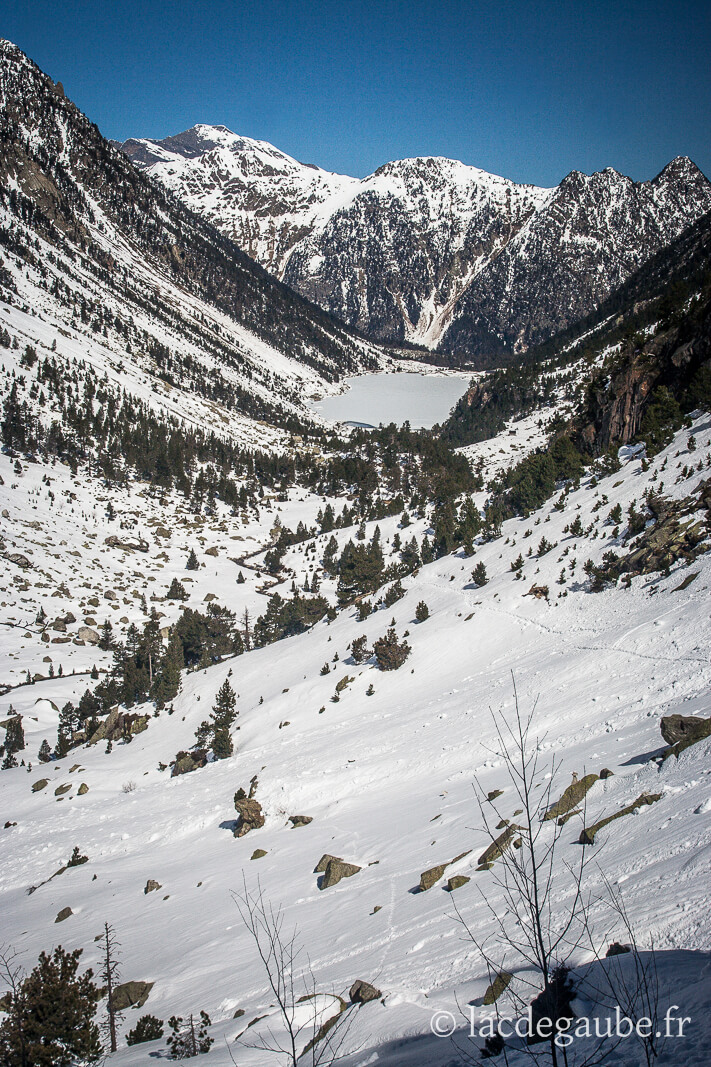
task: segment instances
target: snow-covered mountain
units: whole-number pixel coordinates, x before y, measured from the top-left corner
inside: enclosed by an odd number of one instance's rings
[[[569,1052],[569,1064],[610,1052],[619,1067],[662,1062],[703,1067],[711,1039],[708,897],[711,863],[709,595],[711,584],[711,301],[707,272],[711,227],[703,221],[621,288],[600,313],[536,362],[489,376],[468,393],[452,422],[471,412],[456,452],[436,433],[342,431],[307,414],[303,399],[344,372],[386,362],[380,352],[289,291],[132,167],[17,49],[0,45],[0,744],[0,1040],[19,1040],[5,963],[25,971],[60,943],[100,980],[103,924],[114,928],[124,1009],[108,1064],[133,1067],[168,1056],[168,1019],[209,1012],[214,1067],[344,1063],[344,1067],[443,1067],[492,1053],[478,1029],[494,1010],[518,1019],[549,979],[527,951],[532,914],[510,880],[530,870],[529,843],[549,873],[542,905],[549,964],[569,967],[575,1019],[613,1019],[615,1011],[684,1017],[655,1052],[633,1035],[599,1051],[583,1036]],[[282,916],[282,943],[300,950],[274,987],[236,897],[262,894],[264,933]],[[528,818],[491,711],[516,730],[516,711],[530,715]],[[209,733],[212,710],[226,682],[236,701],[222,753]],[[129,1046],[126,1036],[146,1014],[162,1021],[163,1036]],[[501,1057],[512,1067],[530,1063],[528,1046],[513,1035]],[[495,430],[484,440],[486,404],[498,404]]]
[[[688,158],[675,159],[651,182],[634,182],[610,168],[590,176],[573,171],[553,190],[517,184],[450,159],[427,157],[388,163],[361,181],[332,174],[297,162],[266,143],[239,137],[220,127],[196,126],[193,130],[161,141],[131,140],[123,145],[125,152],[293,288],[369,336],[383,340],[419,344],[482,363],[540,342],[589,312],[653,254],[711,208],[711,185]]]

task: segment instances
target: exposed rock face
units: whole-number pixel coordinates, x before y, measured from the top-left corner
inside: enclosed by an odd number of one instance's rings
[[[192,772],[203,767],[207,764],[207,754],[206,750],[196,749],[189,753],[185,752],[178,753],[172,767],[171,773],[171,777],[178,776]]]
[[[114,707],[105,719],[99,726],[89,740],[90,745],[103,740],[119,741],[123,738],[129,738],[143,731],[148,728],[148,716],[120,712],[118,707]]]
[[[221,127],[200,126],[164,141],[130,140],[122,146],[128,155],[239,244],[242,249],[299,292],[374,339],[419,343],[457,355],[478,356],[482,363],[504,351],[520,352],[586,314],[653,254],[711,208],[711,185],[689,159],[676,158],[652,181],[637,183],[610,168],[590,176],[573,171],[553,190],[518,184],[452,160],[436,157],[416,158],[387,163],[362,181],[332,174],[296,162],[270,145],[240,137]]]

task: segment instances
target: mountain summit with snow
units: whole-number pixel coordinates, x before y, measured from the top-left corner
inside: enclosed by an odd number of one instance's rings
[[[360,181],[299,163],[267,143],[240,137],[222,127],[200,126],[164,140],[128,140],[122,150],[193,209],[207,217],[245,251],[297,291],[375,340],[422,345],[446,353],[455,360],[498,361],[544,340],[586,314],[655,253],[711,208],[711,184],[689,159],[679,156],[650,181],[635,182],[610,168],[589,176],[574,170],[554,189],[521,185],[451,159],[428,157],[391,161]]]

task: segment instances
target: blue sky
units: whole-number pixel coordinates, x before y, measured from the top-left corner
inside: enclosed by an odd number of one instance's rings
[[[201,122],[226,125],[237,132],[270,141],[301,160],[360,177],[388,160],[416,155],[446,155],[520,181],[555,185],[571,168],[589,172],[610,165],[638,180],[654,176],[674,155],[687,154],[711,176],[711,3],[609,0],[511,0],[458,2],[375,0],[140,0],[5,1],[0,7],[0,34],[16,43],[57,81],[108,137],[166,136]]]

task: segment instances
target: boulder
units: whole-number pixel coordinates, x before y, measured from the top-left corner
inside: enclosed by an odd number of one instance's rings
[[[467,850],[453,858],[452,860],[435,866],[423,872],[420,877],[419,890],[422,892],[426,891],[434,885],[442,876],[448,867],[467,856],[471,850]]]
[[[483,1005],[488,1006],[495,1003],[505,991],[514,976],[507,971],[499,971],[486,989],[483,1000]]]
[[[85,783],[81,783],[78,790],[78,795],[82,796],[89,792],[89,786]]]
[[[341,860],[331,860],[328,864],[321,880],[320,889],[322,890],[334,886],[344,878],[352,877],[362,869],[361,867]]]
[[[254,850],[253,854],[251,855],[250,860],[257,860],[262,858],[267,855],[267,851],[263,849],[259,848]]]
[[[151,892],[159,890],[162,888],[162,885],[156,881],[152,879],[148,879],[145,887],[144,888],[144,896]]]
[[[66,632],[66,623],[63,617],[57,617],[52,624],[52,630],[59,632]]]
[[[342,858],[328,854],[324,854],[319,861],[314,870],[314,873],[325,873],[328,865],[331,861],[342,862]]]
[[[382,995],[381,991],[368,982],[359,979],[354,982],[349,991],[349,996],[351,1003],[362,1004],[382,999]]]
[[[72,908],[67,906],[59,911],[55,920],[55,924],[65,921],[69,917],[73,914]]]
[[[115,987],[111,999],[113,1009],[118,1012],[123,1011],[130,1007],[142,1007],[145,1003],[154,984],[153,982],[130,981]]]
[[[178,753],[175,760],[172,765],[171,777],[179,776],[183,774],[190,773],[205,766],[207,762],[207,750],[197,749],[189,753],[183,752]]]
[[[313,817],[302,815],[297,815],[293,816],[289,816],[289,820],[292,824],[293,828],[295,828],[308,825],[313,821]]]
[[[664,739],[676,754],[682,751],[687,747],[711,735],[711,718],[704,718],[693,716],[685,716],[678,714],[663,717],[661,721],[661,732]]]
[[[45,788],[49,783],[49,779],[43,778],[33,783],[32,788],[32,793],[37,792]]]
[[[597,774],[589,774],[580,779],[574,774],[572,782],[563,793],[559,800],[552,805],[546,812],[543,818],[547,821],[566,815],[578,806],[592,786],[598,779]]]
[[[419,888],[422,893],[430,888],[442,877],[449,863],[444,863],[435,866],[421,873],[420,877]]]
[[[99,632],[87,625],[79,627],[77,634],[77,638],[83,641],[87,644],[94,645],[98,645],[100,638]]]
[[[252,830],[260,828],[264,825],[265,820],[260,803],[252,797],[240,796],[238,791],[234,799],[234,805],[239,815],[239,819],[233,835],[238,838],[244,836]]]
[[[60,796],[70,791],[72,787],[70,783],[66,783],[58,786],[55,790],[55,796]]]
[[[468,883],[470,881],[470,877],[463,875],[457,875],[449,877],[446,888],[448,892],[452,892]]]
[[[512,845],[518,828],[515,824],[511,824],[501,835],[495,839],[478,859],[478,870],[487,870],[492,866],[494,861],[505,853],[508,848]]]

